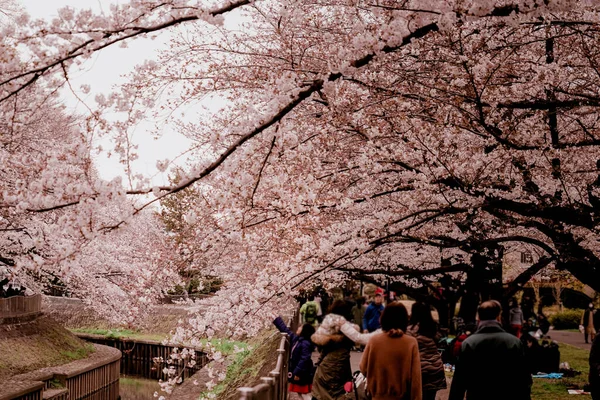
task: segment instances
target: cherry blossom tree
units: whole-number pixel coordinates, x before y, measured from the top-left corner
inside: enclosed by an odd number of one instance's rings
[[[345,0],[197,2],[170,0],[159,3],[134,0],[103,15],[64,8],[54,22],[17,20],[25,28],[3,27],[0,36],[0,109],[2,125],[2,221],[2,262],[20,276],[52,266],[83,291],[87,282],[100,282],[98,297],[130,288],[137,297],[152,297],[171,274],[158,272],[170,262],[167,241],[157,233],[151,207],[183,199],[179,195],[192,192],[177,223],[179,262],[225,279],[218,297],[174,336],[189,343],[219,331],[232,337],[257,333],[274,313],[290,308],[290,296],[317,280],[333,287],[352,277],[381,284],[391,278],[393,286],[416,297],[433,294],[451,310],[458,297],[510,296],[550,263],[598,289],[599,265],[597,221],[598,187],[597,77],[598,5],[591,1],[508,1],[474,0],[362,2]],[[94,53],[145,36],[169,34],[170,45],[157,62],[141,63],[117,91],[98,96],[85,119],[85,130],[74,129],[65,144],[52,141],[63,129],[45,128],[48,123],[64,124],[67,117],[49,121],[38,116],[56,109],[57,90],[70,87],[69,74]],[[147,119],[161,119],[194,141],[189,151],[192,160],[173,184],[158,188],[128,169],[129,183],[99,181],[90,163],[91,137],[110,137],[125,166],[135,157],[135,145],[129,141],[131,129]],[[497,271],[502,251],[526,245],[535,248],[541,257],[499,290]],[[30,140],[13,141],[39,129],[48,135],[32,151],[10,147]],[[128,321],[136,304],[125,302],[125,308],[114,311]],[[114,265],[99,255],[103,252],[121,260]],[[141,254],[150,261],[148,266],[130,256]],[[168,159],[156,163],[163,171],[170,167]],[[145,254],[139,247],[151,244],[154,251]],[[135,234],[142,228],[146,233],[137,244]],[[220,100],[225,105],[216,112],[212,106]],[[237,23],[226,19],[231,13],[238,16]]]
[[[156,198],[133,206],[122,218],[95,226],[90,232],[114,230],[152,205],[193,186],[203,195],[189,212],[189,232],[201,239],[196,251],[210,259],[212,271],[226,279],[222,302],[203,318],[233,334],[255,333],[263,323],[256,315],[266,301],[289,294],[318,277],[334,286],[351,275],[367,276],[377,281],[389,276],[407,289],[431,285],[431,278],[478,270],[472,258],[500,245],[528,242],[546,254],[506,290],[515,290],[537,271],[553,261],[591,284],[598,281],[595,223],[597,172],[594,65],[598,9],[593,2],[574,1],[495,2],[491,1],[393,2],[368,3],[330,0],[307,3],[292,1],[241,1],[215,5],[212,11],[186,1],[166,1],[159,5],[135,1],[104,16],[64,9],[54,22],[31,21],[25,30],[4,30],[0,102],[9,116],[11,103],[38,87],[54,89],[68,85],[69,70],[98,50],[142,36],[170,32],[173,44],[158,62],[141,64],[120,91],[99,97],[87,121],[90,133],[113,136],[116,150],[126,160],[134,155],[127,134],[140,120],[168,114],[172,123],[194,141],[195,162],[174,186],[152,188],[142,178],[125,189],[117,183],[79,187],[71,197],[49,197],[34,206],[45,213],[62,208],[85,217],[116,196],[153,194]],[[207,98],[227,100],[223,110],[208,116],[184,115],[183,105],[199,105]],[[244,14],[237,27],[224,26],[222,16],[235,10]],[[8,208],[31,203],[31,191],[19,191]],[[450,254],[450,265],[439,267],[440,249]],[[106,118],[108,110],[126,113],[117,121]],[[208,228],[193,226],[196,220],[218,222]],[[206,323],[196,322],[196,332],[207,333]],[[16,44],[26,49],[27,58],[15,52]],[[254,321],[239,328],[240,317]],[[83,219],[68,222],[79,229]]]

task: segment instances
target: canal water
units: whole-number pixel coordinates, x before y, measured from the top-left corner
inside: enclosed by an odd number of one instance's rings
[[[148,379],[144,378],[122,375],[119,384],[119,389],[121,400],[146,400],[155,399],[154,393],[158,392],[160,397],[162,393],[157,379]]]

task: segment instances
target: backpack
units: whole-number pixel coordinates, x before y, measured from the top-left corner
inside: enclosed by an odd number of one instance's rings
[[[312,323],[316,320],[317,314],[317,307],[315,303],[311,302],[309,302],[306,307],[304,315],[304,318],[307,323]]]

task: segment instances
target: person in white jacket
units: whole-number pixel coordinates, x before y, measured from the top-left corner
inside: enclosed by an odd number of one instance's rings
[[[344,334],[347,338],[351,340],[355,343],[361,345],[366,345],[371,337],[381,332],[381,329],[378,329],[370,333],[362,333],[355,328],[358,326],[348,321],[345,318],[341,317],[335,321],[335,323],[340,332]]]

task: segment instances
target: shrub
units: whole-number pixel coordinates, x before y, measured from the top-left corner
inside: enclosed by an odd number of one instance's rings
[[[565,329],[576,329],[580,324],[583,312],[583,310],[579,309],[565,309],[565,310],[554,315],[550,316],[550,322],[556,330]]]

